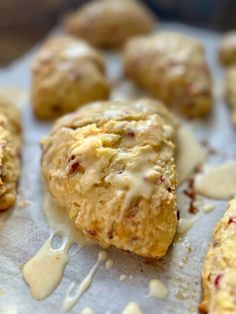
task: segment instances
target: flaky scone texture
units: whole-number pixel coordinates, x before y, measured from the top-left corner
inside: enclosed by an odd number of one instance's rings
[[[224,89],[226,99],[231,108],[231,118],[234,125],[235,127],[236,125],[236,64],[235,66],[229,67],[229,68],[226,73],[225,83],[224,85],[225,91]]]
[[[14,205],[16,199],[17,187],[17,183],[19,178],[20,172],[20,154],[22,138],[21,135],[21,124],[20,113],[16,107],[9,103],[0,100],[0,212],[8,209]]]
[[[236,198],[234,198],[229,204],[224,216],[216,226],[213,235],[213,240],[205,260],[204,266],[202,274],[202,279],[204,291],[203,300],[200,306],[201,310],[210,314],[231,314],[236,313],[236,293],[235,295],[236,287]]]
[[[142,256],[158,258],[165,255],[175,233],[177,220],[176,201],[176,172],[174,160],[175,147],[173,143],[174,133],[171,123],[175,124],[175,120],[160,103],[143,99],[138,101],[126,101],[100,102],[86,106],[74,113],[66,116],[57,121],[48,137],[42,141],[42,172],[52,194],[58,203],[65,208],[69,216],[84,234],[97,240],[104,247],[112,245],[118,248],[130,251]]]
[[[34,113],[40,119],[53,119],[66,113],[71,112],[77,109],[88,102],[93,101],[107,99],[109,95],[109,85],[105,75],[105,65],[102,55],[84,42],[67,36],[61,36],[48,40],[35,57],[32,64],[32,85],[31,94]]]
[[[121,45],[129,38],[135,35],[148,33],[153,30],[155,21],[155,19],[149,10],[140,3],[142,2],[135,0],[96,0],[86,4],[70,15],[64,20],[64,28],[66,32],[84,39],[96,46],[108,48]]]
[[[236,65],[236,31],[232,31],[224,35],[220,43],[219,48],[219,58],[222,64],[226,66]]]
[[[123,56],[124,62],[124,69],[126,76],[148,91],[155,97],[161,100],[172,109],[188,117],[192,118],[202,116],[206,114],[210,111],[212,104],[212,85],[210,72],[205,60],[204,47],[200,42],[192,38],[179,33],[163,32],[145,37],[138,37],[130,40],[125,47]]]

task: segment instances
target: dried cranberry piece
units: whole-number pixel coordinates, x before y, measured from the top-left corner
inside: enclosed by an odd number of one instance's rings
[[[71,165],[70,169],[70,173],[74,173],[77,172],[80,167],[80,164],[77,160],[77,162],[75,162]]]
[[[220,285],[220,282],[223,276],[223,274],[219,274],[215,277],[214,284],[217,289],[219,289]]]
[[[180,212],[181,211],[177,210],[177,220],[181,219],[180,218]]]
[[[229,224],[234,223],[235,225],[236,221],[236,217],[230,217],[228,221],[228,225],[231,225]]]
[[[167,190],[170,194],[172,192],[172,188],[170,187],[168,187]]]
[[[74,160],[75,159],[75,155],[71,155],[71,156],[68,160],[68,162],[70,162]]]
[[[113,239],[113,230],[111,229],[112,230],[108,231],[107,235],[109,239]]]
[[[88,230],[87,232],[92,236],[96,236],[96,234],[97,234],[95,230]]]
[[[165,182],[165,178],[161,175],[159,179],[161,183],[164,183]]]
[[[129,136],[133,138],[135,135],[134,131],[132,129],[128,129],[127,133],[128,135]]]

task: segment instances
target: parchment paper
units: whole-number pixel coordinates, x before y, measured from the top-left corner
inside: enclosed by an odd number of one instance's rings
[[[143,259],[131,254],[117,250],[113,248],[108,250],[109,258],[114,259],[114,267],[108,270],[102,265],[96,275],[91,287],[74,308],[71,313],[80,313],[84,307],[92,307],[96,314],[104,314],[109,311],[113,314],[121,313],[126,304],[132,301],[138,303],[144,314],[162,314],[173,313],[178,314],[197,313],[197,307],[201,294],[200,273],[204,256],[215,224],[223,214],[227,202],[205,200],[205,204],[216,203],[216,209],[210,213],[201,215],[191,230],[183,237],[182,241],[175,242],[165,257],[155,262]],[[98,247],[85,247],[77,255],[73,256],[70,263],[66,268],[64,277],[60,285],[51,296],[42,301],[36,301],[31,296],[30,289],[23,280],[21,269],[25,262],[34,255],[49,235],[49,230],[42,211],[42,188],[39,163],[40,155],[39,140],[50,130],[50,124],[38,123],[32,116],[30,104],[23,109],[24,133],[23,164],[19,190],[19,200],[29,200],[29,206],[25,208],[17,206],[11,212],[0,233],[0,313],[40,314],[62,313],[62,302],[69,284],[76,278],[79,282],[85,277],[97,258]],[[235,133],[231,125],[228,109],[221,98],[221,84],[223,77],[223,72],[218,63],[216,54],[218,42],[220,35],[216,33],[193,28],[178,24],[163,23],[158,29],[180,31],[201,39],[207,47],[207,56],[215,81],[215,108],[211,117],[205,122],[191,122],[190,126],[194,129],[198,139],[207,140],[218,153],[209,157],[208,163],[221,163],[225,161],[234,159],[236,155],[236,148]],[[0,88],[14,85],[29,89],[30,83],[29,65],[36,48],[32,52],[11,66],[0,71]],[[166,300],[161,301],[148,296],[148,281],[154,278],[160,279],[167,287],[170,294]],[[113,79],[120,76],[121,71],[116,54],[107,54],[109,76]],[[123,282],[119,280],[121,273],[132,277]],[[122,91],[127,91],[127,87],[123,87]]]

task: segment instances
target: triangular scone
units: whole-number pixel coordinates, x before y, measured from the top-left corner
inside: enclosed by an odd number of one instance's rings
[[[160,103],[144,99],[136,101],[125,101],[101,102],[89,105],[57,121],[48,137],[42,141],[42,172],[52,194],[58,203],[67,210],[69,216],[84,234],[94,238],[103,246],[113,245],[118,248],[131,251],[142,256],[159,258],[165,255],[176,231],[177,218],[176,197],[176,172],[174,160],[175,146],[173,142],[174,132],[172,125],[176,125],[176,121]]]
[[[188,117],[193,118],[206,115],[211,109],[212,105],[212,83],[210,71],[206,61],[204,47],[200,41],[180,33],[170,32],[161,32],[153,35],[136,37],[132,39],[126,44],[123,57],[124,61],[124,71],[127,77],[151,93],[156,98],[161,100],[171,109]]]
[[[65,18],[63,25],[66,32],[72,35],[84,39],[92,44],[92,45],[102,47],[114,47],[122,45],[126,40],[135,35],[148,33],[152,31],[155,25],[156,18],[152,14],[139,0],[96,0],[85,4],[76,11]]]

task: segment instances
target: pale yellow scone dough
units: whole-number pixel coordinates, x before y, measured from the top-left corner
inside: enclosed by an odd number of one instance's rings
[[[229,205],[224,216],[216,226],[213,235],[213,240],[205,260],[202,276],[203,285],[204,291],[203,300],[199,307],[201,310],[210,314],[236,314],[236,234],[236,197],[233,200],[229,202]]]
[[[229,67],[226,73],[225,84],[225,97],[227,101],[231,108],[231,118],[234,125],[236,126],[236,64],[235,66]]]
[[[118,248],[130,251],[142,256],[158,258],[165,255],[175,233],[177,221],[176,196],[176,172],[174,160],[175,147],[174,142],[174,131],[176,121],[159,102],[142,99],[137,101],[124,101],[100,102],[86,106],[77,111],[58,120],[47,138],[42,141],[42,172],[52,194],[58,203],[67,210],[69,216],[84,234],[97,240],[104,247],[112,245]]]
[[[64,28],[66,32],[84,39],[96,46],[103,47],[109,47],[120,46],[129,38],[135,35],[148,33],[153,30],[155,22],[155,18],[147,8],[137,0],[95,0],[84,5],[75,12],[68,16],[64,21]]]
[[[220,43],[219,48],[219,58],[222,64],[226,66],[236,65],[236,31],[233,31],[229,33],[225,35],[224,35]]]
[[[0,212],[8,209],[14,205],[16,199],[17,187],[17,183],[19,178],[20,172],[20,166],[21,144],[22,139],[21,134],[21,119],[19,110],[10,103],[0,100]]]
[[[163,32],[145,37],[138,37],[130,40],[127,44],[124,50],[124,69],[126,76],[148,91],[155,97],[161,100],[172,109],[190,118],[202,116],[206,114],[210,111],[212,104],[212,85],[210,72],[205,59],[205,54],[203,45],[198,41],[192,38],[179,33]]]
[[[109,85],[105,73],[105,65],[102,55],[83,41],[64,36],[49,39],[43,46],[35,57],[32,64],[32,83],[31,94],[34,113],[40,119],[52,119],[77,109],[81,106],[91,101],[102,100],[107,99],[109,95]]]

